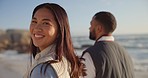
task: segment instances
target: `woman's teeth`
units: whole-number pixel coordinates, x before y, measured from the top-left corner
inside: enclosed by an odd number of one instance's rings
[[[43,35],[39,35],[35,34],[35,37],[39,37],[37,38],[43,37]]]

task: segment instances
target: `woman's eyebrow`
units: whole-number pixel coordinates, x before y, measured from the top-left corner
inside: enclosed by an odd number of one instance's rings
[[[43,19],[43,21],[52,21],[49,19]]]
[[[32,19],[36,20],[38,19],[34,17]]]
[[[46,19],[42,19],[42,21],[51,21],[51,20],[47,18],[48,19],[44,18]],[[31,19],[36,20],[38,19],[34,17]]]

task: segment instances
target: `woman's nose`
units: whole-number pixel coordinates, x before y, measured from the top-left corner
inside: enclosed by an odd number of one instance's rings
[[[42,31],[41,24],[37,24],[34,29],[37,31]]]

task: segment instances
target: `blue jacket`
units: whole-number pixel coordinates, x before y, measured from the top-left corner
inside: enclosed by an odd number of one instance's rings
[[[53,67],[49,64],[48,65],[46,64],[40,63],[42,64],[39,64],[36,66],[35,67],[32,71],[31,73],[31,77],[29,78],[58,78],[57,74]],[[46,68],[46,69],[45,70],[45,68]]]

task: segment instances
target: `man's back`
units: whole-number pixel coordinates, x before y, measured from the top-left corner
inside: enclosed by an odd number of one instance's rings
[[[133,78],[133,67],[131,59],[127,53],[124,49],[124,48],[119,45],[116,43],[112,41],[98,41],[100,42],[96,42],[94,46],[91,47],[84,51],[84,53],[87,52],[89,53],[93,61],[96,71],[96,78]]]

